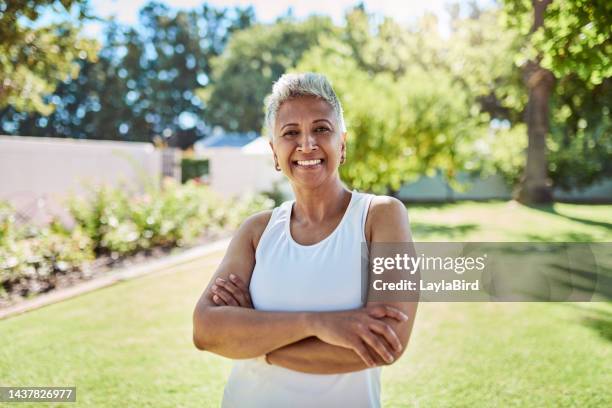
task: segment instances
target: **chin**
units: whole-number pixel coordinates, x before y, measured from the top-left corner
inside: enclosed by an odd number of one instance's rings
[[[319,187],[329,181],[332,176],[333,176],[333,172],[328,172],[330,171],[326,170],[318,174],[301,174],[298,172],[292,172],[290,179],[294,185],[310,188],[315,188]]]

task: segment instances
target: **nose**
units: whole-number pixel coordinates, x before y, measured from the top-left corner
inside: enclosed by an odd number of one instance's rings
[[[299,144],[297,149],[302,152],[304,153],[308,153],[313,150],[317,150],[318,148],[315,137],[309,132],[304,132],[302,137],[299,142],[301,144]]]

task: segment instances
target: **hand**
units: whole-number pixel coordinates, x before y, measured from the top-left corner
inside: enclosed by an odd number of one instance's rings
[[[249,308],[253,308],[252,302],[248,288],[244,282],[237,276],[233,274],[230,274],[229,279],[219,278],[215,279],[215,284],[211,287],[212,293],[212,299],[215,304],[219,306],[235,306]]]
[[[366,345],[376,352],[383,360],[389,364],[395,359],[392,351],[401,352],[402,346],[397,335],[390,325],[381,320],[386,317],[392,318],[400,322],[409,320],[407,315],[395,308],[383,305],[376,305],[361,309],[338,312],[313,313],[312,322],[315,334],[320,340],[330,344],[347,348],[354,350],[369,367],[375,367],[376,364]]]

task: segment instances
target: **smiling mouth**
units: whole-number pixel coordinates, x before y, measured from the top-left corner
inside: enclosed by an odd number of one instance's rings
[[[293,165],[299,168],[303,168],[307,169],[312,168],[316,168],[322,165],[324,161],[323,159],[315,159],[311,160],[302,160],[292,161]]]

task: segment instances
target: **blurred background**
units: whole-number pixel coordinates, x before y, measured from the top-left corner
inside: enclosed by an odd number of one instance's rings
[[[179,262],[149,275],[17,316],[15,307],[121,270],[228,238],[246,216],[292,198],[287,181],[275,171],[263,123],[263,99],[283,72],[315,71],[328,75],[343,105],[349,135],[347,161],[341,168],[341,177],[351,189],[395,196],[406,203],[415,241],[612,242],[612,146],[610,110],[612,99],[612,2],[602,0],[346,1],[171,1],[32,0],[0,2],[0,310],[7,319],[0,321],[0,385],[77,385],[78,401],[86,405],[218,406],[230,361],[195,350],[191,344],[191,310],[224,252]],[[611,406],[612,308],[609,302],[582,304],[426,304],[420,309],[411,348],[402,361],[384,370],[384,406]]]
[[[457,199],[517,199],[526,203],[560,200],[596,202],[612,200],[610,118],[610,7],[607,2],[558,2],[513,0],[502,3],[491,1],[407,3],[298,2],[250,3],[229,7],[221,2],[178,1],[168,5],[159,2],[67,1],[46,0],[24,3],[8,2],[2,11],[2,86],[0,96],[0,132],[14,136],[116,141],[124,143],[58,143],[44,139],[2,138],[2,174],[6,176],[0,192],[5,199],[19,189],[53,193],[67,187],[75,173],[96,177],[99,164],[112,173],[127,173],[108,150],[142,151],[136,162],[147,168],[148,175],[203,180],[225,195],[271,190],[276,177],[268,164],[269,148],[262,139],[263,100],[275,80],[285,72],[311,70],[327,74],[343,101],[350,133],[349,155],[352,159],[342,170],[343,179],[354,188],[395,195],[407,200],[446,201]],[[22,148],[31,152],[30,160],[16,159]],[[31,158],[52,148],[46,158]],[[95,153],[97,163],[84,158]],[[238,161],[243,171],[235,171]]]

